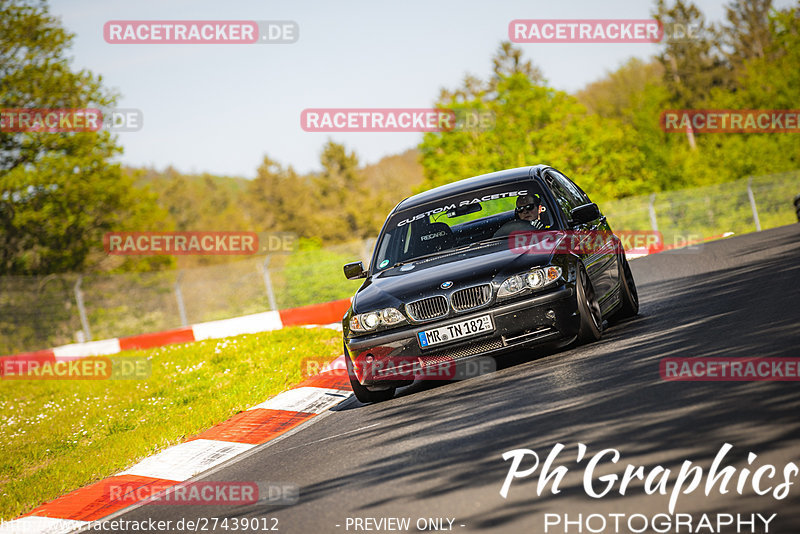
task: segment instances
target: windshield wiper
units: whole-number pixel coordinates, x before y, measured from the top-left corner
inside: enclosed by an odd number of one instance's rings
[[[506,239],[509,236],[496,236],[498,237],[493,237],[467,244],[456,248],[446,249],[401,261],[394,264],[392,268],[419,261],[447,253],[448,254],[457,253],[468,249],[479,244],[485,244]]]
[[[396,267],[416,262],[421,260],[426,259],[440,255],[445,253],[449,253],[454,251],[458,249],[446,249],[435,252],[411,258],[407,260],[402,261],[395,263],[392,267]]]
[[[467,247],[471,247],[480,244],[485,244],[490,243],[495,241],[499,241],[503,240],[508,239],[509,235],[506,235],[502,236],[495,236],[474,242],[467,245]]]

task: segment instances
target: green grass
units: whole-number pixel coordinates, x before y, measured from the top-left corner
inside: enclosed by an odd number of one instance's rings
[[[40,380],[0,380],[0,518],[8,520],[27,512],[44,502],[128,468],[140,460],[202,431],[300,382],[306,375],[307,361],[327,362],[341,354],[341,333],[326,329],[287,328],[277,331],[136,351],[128,351],[114,356],[148,358],[153,372],[147,380],[58,381]]]

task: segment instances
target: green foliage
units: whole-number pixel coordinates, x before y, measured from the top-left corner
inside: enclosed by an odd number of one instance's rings
[[[520,67],[519,51],[504,42],[494,60],[495,70],[491,78],[481,83],[469,77],[460,90],[442,92],[443,98],[436,105],[459,112],[491,113],[495,119],[494,127],[486,129],[458,129],[448,132],[426,134],[419,148],[427,179],[420,189],[426,189],[478,174],[504,169],[542,163],[547,163],[577,177],[582,185],[600,199],[646,192],[651,186],[652,174],[645,166],[644,154],[631,144],[636,132],[630,126],[614,118],[590,114],[575,97],[540,84],[535,69],[529,66]]]
[[[298,176],[292,168],[285,169],[278,163],[265,156],[262,163],[258,168],[256,178],[249,184],[247,204],[251,213],[257,231],[287,231],[303,237],[309,237],[311,230],[308,219],[315,208],[315,199],[312,194],[312,189],[307,178]]]
[[[269,158],[265,157],[247,191],[247,198],[243,203],[258,231],[287,231],[304,238],[317,238],[328,244],[372,237],[377,234],[389,210],[411,192],[411,187],[421,181],[421,171],[415,150],[388,157],[373,165],[360,168],[357,156],[340,144],[328,140],[321,153],[322,172],[299,176],[291,167],[285,168]]]
[[[107,231],[131,229],[147,230],[153,228],[164,215],[156,207],[153,197],[133,187],[132,182],[121,174],[119,166],[109,161],[121,151],[109,132],[54,133],[1,131],[0,136],[0,274],[31,274],[77,271],[96,267],[103,261],[102,236]],[[0,99],[0,108],[85,108],[111,106],[116,97],[102,88],[102,79],[85,70],[72,71],[65,54],[73,38],[48,11],[45,3],[5,0],[0,0]],[[170,262],[164,259],[152,259],[145,262],[148,268]],[[129,261],[130,266],[142,262]]]
[[[247,190],[251,182],[242,178],[212,175],[208,173],[196,174],[184,174],[171,167],[161,171],[151,168],[139,168],[126,167],[122,172],[134,180],[137,187],[152,191],[160,210],[166,213],[166,221],[162,222],[159,231],[254,231],[255,224],[252,213],[245,208],[248,197]],[[222,256],[195,256],[187,255],[178,257],[174,264],[178,267],[184,268],[228,262],[238,257]]]
[[[605,118],[614,118],[636,127],[631,113],[636,109],[647,103],[650,99],[643,98],[648,89],[655,85],[660,85],[663,77],[663,67],[659,62],[653,60],[646,62],[638,58],[632,57],[616,70],[608,73],[604,78],[591,83],[575,94],[578,99],[591,113],[595,113]]]
[[[159,205],[168,213],[175,230],[184,231],[236,231],[250,228],[251,222],[241,208],[246,189],[250,182],[241,178],[217,176],[206,173],[196,175],[180,173],[171,166],[164,170],[126,168],[125,172],[135,179],[137,186],[148,188],[156,193]]]
[[[667,22],[700,23],[708,32],[699,32],[699,41],[666,42],[656,64],[632,60],[600,80],[591,84],[578,94],[581,101],[598,114],[632,125],[636,135],[629,140],[645,157],[645,164],[653,181],[649,190],[662,191],[729,182],[745,176],[787,171],[800,168],[800,135],[795,133],[696,133],[691,137],[684,133],[664,133],[658,120],[664,110],[696,107],[710,109],[794,109],[800,98],[800,28],[797,8],[771,11],[769,0],[754,2],[732,2],[726,9],[726,24],[718,28],[705,23],[702,13],[693,4],[679,1],[670,6],[658,1],[656,16]]]
[[[741,72],[747,60],[765,57],[772,42],[772,32],[770,31],[769,14],[772,7],[772,0],[733,0],[726,8],[726,23],[723,27],[723,32],[721,46],[723,52],[734,73]]]
[[[287,259],[282,275],[285,289],[278,294],[278,303],[280,308],[295,307],[347,298],[351,297],[361,284],[362,280],[346,280],[341,267],[346,263],[359,260],[358,255],[341,251],[323,249],[319,239],[301,239],[297,250]]]
[[[735,90],[730,90],[720,87],[711,91],[707,107],[715,109],[795,109],[800,101],[800,8],[793,8],[775,12],[761,23],[768,27],[769,37],[760,37],[758,42],[765,42],[763,53],[753,54],[739,64],[735,74]],[[773,173],[797,169],[800,165],[800,134],[796,133],[722,133],[698,134],[699,172],[705,174],[709,183],[729,180],[753,174]],[[735,4],[744,10],[744,5]]]
[[[341,242],[349,240],[369,237],[376,234],[386,214],[377,212],[375,199],[378,195],[364,183],[363,176],[358,168],[358,159],[353,152],[347,153],[343,145],[329,141],[324,147],[320,158],[323,168],[322,172],[312,178],[313,192],[312,198],[317,200],[308,221],[314,229],[312,235],[318,236],[326,241]]]
[[[666,0],[657,0],[654,18],[660,21],[667,29],[677,25],[684,28],[692,28],[694,34],[688,38],[676,38],[668,34],[658,58],[664,69],[664,82],[670,94],[672,103],[681,108],[701,107],[706,101],[711,90],[716,87],[729,87],[730,69],[719,48],[721,38],[718,29],[712,24],[707,23],[702,12],[692,1],[676,0],[672,6],[668,8]]]

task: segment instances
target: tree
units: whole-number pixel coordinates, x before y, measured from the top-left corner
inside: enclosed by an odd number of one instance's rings
[[[347,151],[343,145],[328,140],[320,155],[321,171],[300,177],[291,167],[287,168],[266,156],[257,171],[257,176],[247,189],[247,208],[258,231],[278,231],[291,232],[302,238],[315,239],[322,243],[341,242],[372,237],[377,234],[387,212],[401,199],[397,196],[410,193],[412,184],[421,179],[416,151],[408,151],[401,155],[390,156],[376,164],[361,169],[355,153]]]
[[[316,198],[307,180],[297,175],[292,167],[285,169],[278,163],[265,156],[257,171],[257,176],[248,188],[249,208],[252,214],[257,231],[284,231],[294,233],[301,237],[310,237],[316,235],[308,221],[315,211]]]
[[[319,209],[311,219],[318,233],[324,240],[335,241],[346,241],[366,238],[376,234],[386,214],[378,211],[378,193],[366,187],[364,175],[359,168],[358,157],[352,152],[348,153],[343,145],[328,140],[319,158],[323,167],[322,172],[312,178],[312,182]]]
[[[737,88],[736,92],[716,91],[715,98],[727,105],[735,105],[746,108],[795,109],[800,98],[800,6],[774,12],[768,19],[769,37],[763,38],[767,43],[762,54],[749,57],[738,71],[736,81]]]
[[[649,191],[651,174],[646,168],[643,155],[630,141],[635,137],[632,129],[616,119],[592,115],[572,96],[545,86],[541,76],[531,76],[539,70],[524,65],[517,49],[504,42],[493,61],[494,69],[487,82],[471,81],[459,90],[441,92],[450,99],[437,102],[438,107],[491,113],[495,120],[494,127],[485,129],[458,129],[448,132],[426,133],[419,148],[426,177],[421,189],[426,189],[478,174],[509,168],[541,163],[548,163],[574,177],[597,198],[611,198]]]
[[[766,109],[785,110],[796,109],[800,98],[800,6],[772,12],[768,19],[769,36],[762,39],[766,44],[762,53],[753,55],[742,62],[736,73],[736,89],[732,91],[718,89],[713,92],[713,106],[722,109]],[[774,172],[780,172],[800,168],[800,133],[775,132],[764,133],[722,134],[709,147],[708,161],[714,161],[717,167],[735,169],[736,177]]]
[[[769,25],[769,14],[772,7],[772,0],[736,0],[725,7],[727,24],[723,28],[723,43],[725,48],[724,53],[734,72],[739,72],[746,60],[753,58],[760,58],[764,57],[771,43],[772,37]]]
[[[664,71],[663,67],[660,62],[653,60],[646,62],[636,57],[632,57],[615,71],[609,72],[602,78],[589,84],[583,89],[577,92],[576,96],[589,112],[594,113],[606,118],[613,118],[628,124],[633,124],[633,112],[642,104],[641,97],[648,85],[661,85]]]
[[[677,0],[673,6],[668,8],[664,0],[658,0],[654,16],[668,31],[675,26],[691,29],[694,35],[690,35],[685,38],[675,38],[668,34],[662,52],[657,56],[664,69],[664,82],[670,93],[672,102],[678,107],[691,108],[699,107],[706,102],[712,89],[716,87],[730,87],[730,71],[718,47],[720,34],[713,24],[707,24],[704,15],[692,1]]]
[[[424,181],[423,169],[419,161],[419,153],[414,147],[400,154],[395,154],[384,157],[375,164],[365,166],[361,172],[364,177],[364,183],[367,189],[373,192],[372,200],[375,204],[374,208],[378,215],[372,235],[376,235],[379,230],[384,218],[399,201],[412,195],[414,190]]]
[[[134,187],[131,179],[122,175],[119,165],[110,160],[122,151],[108,131],[61,133],[31,132],[11,132],[4,128],[0,133],[0,274],[33,274],[75,271],[95,268],[103,261],[102,236],[106,231],[127,229],[148,230],[166,215],[157,208],[153,195]],[[72,71],[66,54],[73,38],[49,12],[46,3],[20,0],[0,0],[0,109],[0,114],[11,108],[100,108],[114,105],[116,96],[103,89],[101,78],[86,70]],[[162,265],[166,260],[152,258],[144,261],[130,260],[129,265]]]

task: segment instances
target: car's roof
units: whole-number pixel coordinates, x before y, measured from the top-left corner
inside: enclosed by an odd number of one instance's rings
[[[393,212],[401,211],[413,208],[441,198],[447,198],[479,189],[520,181],[535,175],[537,170],[548,168],[547,164],[515,168],[499,171],[464,179],[434,188],[405,199],[396,206]]]

